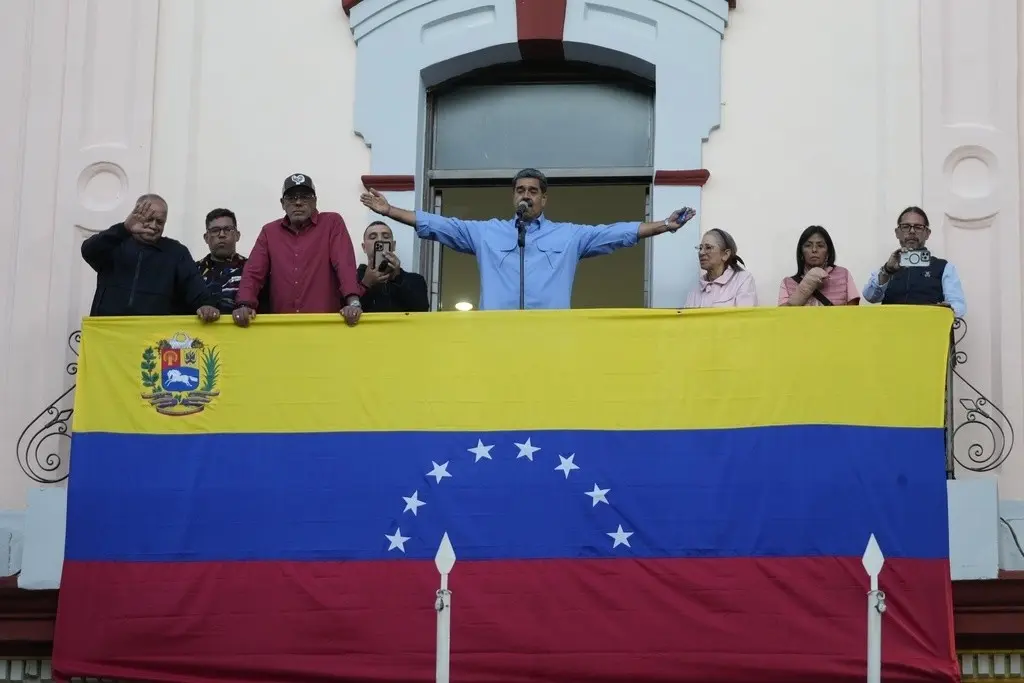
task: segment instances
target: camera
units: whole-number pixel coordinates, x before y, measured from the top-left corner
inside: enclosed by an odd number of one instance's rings
[[[902,252],[900,258],[900,267],[928,267],[930,264],[930,252],[924,248],[920,250],[915,250]]]

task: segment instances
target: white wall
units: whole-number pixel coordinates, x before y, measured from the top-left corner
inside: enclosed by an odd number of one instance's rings
[[[731,14],[724,41],[723,60],[722,124],[704,147],[704,166],[712,172],[703,194],[704,229],[719,227],[732,233],[757,283],[761,304],[775,305],[780,280],[795,270],[795,245],[801,231],[810,225],[824,225],[835,240],[839,262],[851,270],[859,287],[895,246],[893,232],[898,211],[922,199],[919,0],[741,0]]]
[[[148,191],[157,12],[157,0],[11,0],[3,4],[4,19],[0,24],[0,85],[4,94],[0,101],[0,267],[4,280],[0,307],[0,467],[0,507],[22,508],[27,488],[35,482],[58,482],[66,473],[77,342],[73,336],[92,297],[95,278],[78,253],[83,239],[125,216],[135,195]]]
[[[360,176],[368,172],[369,152],[353,131],[354,46],[348,22],[337,0],[176,0],[160,2],[155,109],[151,170],[153,190],[165,194],[171,205],[167,232],[200,254],[206,250],[202,240],[205,213],[223,205],[237,213],[242,236],[239,251],[247,255],[262,225],[283,215],[279,202],[283,178],[294,173],[306,173],[316,181],[320,209],[341,212],[356,240],[360,239],[366,214],[359,202]]]
[[[75,358],[66,343],[90,300],[94,279],[77,254],[81,239],[125,216],[134,197],[149,190],[162,193],[170,202],[168,232],[201,254],[204,213],[222,205],[238,212],[246,253],[261,225],[281,215],[278,201],[281,179],[294,172],[308,173],[317,181],[322,209],[342,212],[357,237],[369,217],[359,204],[360,176],[370,170],[370,152],[353,132],[356,53],[348,19],[334,0],[7,0],[0,33],[3,97],[0,111],[0,266],[5,284],[0,300],[0,377],[0,508],[21,508],[32,482],[19,467],[15,445],[22,430],[74,381],[64,369]],[[1019,298],[1020,266],[1017,209],[1009,213],[1005,202],[1020,202],[1018,140],[1006,114],[1016,111],[1017,11],[1004,0],[935,0],[923,22],[921,0],[742,0],[730,15],[723,46],[721,128],[711,134],[699,163],[713,172],[701,198],[702,228],[721,227],[736,235],[766,304],[774,303],[779,280],[791,270],[796,236],[810,223],[824,224],[835,238],[841,260],[861,283],[892,247],[896,212],[918,202],[933,214],[935,249],[970,265],[965,283],[973,310],[986,301],[987,311],[972,320],[970,378],[1020,426],[1020,310],[1009,310]],[[1004,137],[961,168],[941,169],[949,134],[964,122],[973,131],[995,131]],[[992,223],[955,196],[998,189],[997,217]],[[1020,497],[1024,483],[1017,454],[1007,462],[1014,481],[999,484],[1006,497]],[[361,107],[391,115],[396,104],[383,97]],[[658,129],[672,126],[672,117],[659,112]],[[70,408],[72,394],[55,408],[57,417]],[[998,269],[985,270],[996,251]],[[67,441],[54,434],[48,446]]]

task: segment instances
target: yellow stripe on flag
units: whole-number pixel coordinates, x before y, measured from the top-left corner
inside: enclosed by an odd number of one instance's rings
[[[599,310],[365,315],[358,327],[348,328],[338,316],[263,315],[247,330],[225,320],[206,326],[191,318],[90,318],[84,322],[74,420],[74,431],[158,434],[438,430],[651,429],[734,428],[765,425],[834,424],[873,426],[941,427],[944,414],[944,381],[952,313],[940,307],[773,308],[687,311],[661,310]]]

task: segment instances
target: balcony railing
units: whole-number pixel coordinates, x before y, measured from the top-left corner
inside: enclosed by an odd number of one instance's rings
[[[951,333],[951,347],[947,366],[945,418],[946,432],[946,471],[948,479],[956,479],[958,469],[981,473],[994,471],[1002,465],[1010,455],[1014,442],[1014,432],[1011,422],[1001,408],[994,403],[964,376],[963,368],[969,361],[965,343],[968,327],[965,319],[956,318]]]
[[[1003,410],[966,378],[963,370],[969,359],[965,343],[968,328],[965,319],[956,318],[951,333],[951,345],[947,367],[945,417],[946,470],[947,478],[956,479],[958,469],[979,473],[990,472],[1001,466],[1011,454],[1015,436],[1012,425]],[[16,448],[19,465],[28,478],[39,484],[59,483],[67,478],[71,420],[72,416],[78,353],[82,333],[77,330],[68,337],[64,371],[71,380],[69,387],[39,411],[19,435]]]

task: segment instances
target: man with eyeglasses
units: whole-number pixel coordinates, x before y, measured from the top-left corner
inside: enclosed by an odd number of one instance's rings
[[[217,208],[207,213],[204,239],[209,249],[209,253],[196,263],[210,292],[218,300],[218,308],[222,313],[231,314],[235,308],[235,301],[245,263],[247,259],[235,251],[240,234],[237,228],[237,218],[233,211],[225,208]],[[260,309],[264,308],[261,301]]]
[[[966,304],[962,284],[954,265],[931,254],[924,246],[931,233],[929,220],[925,212],[917,207],[908,207],[899,216],[895,233],[900,246],[877,271],[872,272],[863,291],[864,299],[872,303],[915,305],[941,305],[952,309],[956,317],[963,318],[966,314]]]
[[[286,216],[263,227],[245,265],[232,317],[237,325],[245,327],[257,316],[259,293],[268,285],[270,305],[275,313],[318,313],[339,312],[349,325],[356,325],[361,315],[360,297],[365,291],[358,281],[357,268],[353,245],[344,221],[336,212],[318,212],[315,186],[311,178],[304,174],[294,174],[285,179],[282,189],[281,205]]]

